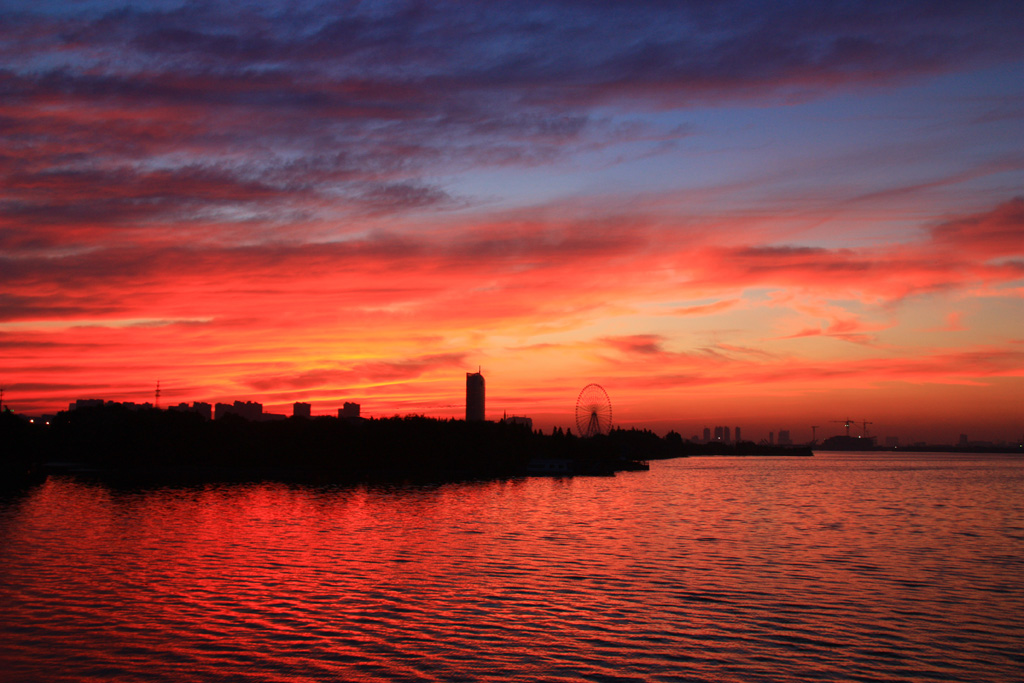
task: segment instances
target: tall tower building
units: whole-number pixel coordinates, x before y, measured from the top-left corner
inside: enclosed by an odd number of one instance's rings
[[[467,373],[466,380],[466,421],[483,421],[485,418],[485,383],[481,371],[476,373]]]

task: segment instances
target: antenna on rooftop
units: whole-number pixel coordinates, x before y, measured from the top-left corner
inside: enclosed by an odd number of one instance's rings
[[[160,382],[158,379],[155,392],[155,408],[160,409],[160,397],[161,395]]]

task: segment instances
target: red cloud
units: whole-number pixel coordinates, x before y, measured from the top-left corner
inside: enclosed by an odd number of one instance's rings
[[[1024,275],[1024,198],[1016,198],[1002,204],[990,211],[948,221],[931,229],[931,236],[934,246],[941,251],[956,254],[961,258],[966,257],[989,260],[1004,260],[1016,257],[1017,261],[1014,266]]]
[[[733,299],[719,301],[709,304],[690,306],[676,309],[672,311],[673,315],[686,316],[696,316],[711,315],[735,307],[741,300]]]
[[[624,337],[607,337],[602,339],[602,341],[618,351],[627,354],[632,354],[653,355],[663,353],[662,344],[664,340],[660,335],[632,335]]]

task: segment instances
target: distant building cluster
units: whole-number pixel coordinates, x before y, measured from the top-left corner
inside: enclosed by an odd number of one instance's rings
[[[766,443],[769,445],[790,446],[794,445],[791,435],[790,430],[786,430],[780,429],[778,432],[778,439],[776,443],[776,435],[774,431],[769,431],[767,441],[762,440],[762,443]]]
[[[175,406],[169,406],[167,410],[183,412],[191,412],[199,414],[206,420],[210,420],[212,416],[213,405],[203,402],[193,402],[191,406],[184,402],[182,402]]]
[[[219,403],[194,402],[190,405],[186,402],[168,406],[169,411],[197,413],[206,420],[219,420],[229,415],[235,415],[250,421],[273,421],[287,419],[288,415],[264,412],[263,404],[258,402],[237,400],[232,403]],[[132,410],[147,410],[154,409],[154,405],[148,402],[144,403],[106,401],[102,399],[79,399],[69,405],[70,411],[93,407],[118,406]],[[360,418],[360,404],[352,402],[345,402],[344,407],[338,410],[338,418]],[[293,405],[292,417],[301,418],[312,418],[312,404],[296,401]]]
[[[262,403],[248,401],[244,402],[235,400],[233,404],[217,403],[214,408],[214,419],[218,420],[222,419],[228,415],[236,415],[251,421],[261,421],[269,419],[275,419],[269,414],[264,414]]]
[[[741,427],[735,427],[734,432],[727,426],[715,426],[713,433],[710,427],[704,427],[703,432],[703,438],[699,439],[695,438],[692,440],[704,443],[715,442],[729,444],[741,441]]]
[[[142,403],[137,403],[129,401],[123,402],[106,401],[102,399],[79,399],[74,402],[69,404],[69,410],[74,410],[91,407],[101,407],[105,405],[117,405],[125,408],[129,410],[147,410],[153,408],[153,404],[148,402]]]
[[[193,402],[190,406],[186,401],[166,408],[171,411],[197,413],[207,420],[221,420],[228,416],[237,416],[250,421],[271,421],[287,419],[288,415],[264,412],[263,403],[237,400],[232,403],[217,403]],[[466,374],[466,421],[485,421],[485,380],[480,370]],[[69,411],[90,407],[117,405],[133,410],[154,409],[154,403],[117,402],[100,399],[79,399],[69,405]],[[338,419],[362,420],[360,403],[346,401],[337,411]],[[312,418],[312,405],[302,401],[293,403],[291,418]],[[502,420],[508,423],[524,425],[532,431],[533,422],[530,417],[506,415]],[[156,397],[159,401],[159,387]]]
[[[702,436],[694,435],[690,440],[696,443],[710,443],[737,444],[743,441],[742,430],[739,426],[732,428],[728,426],[716,426],[713,428],[704,426]],[[775,431],[768,432],[767,438],[761,438],[760,445],[771,445],[790,446],[795,445],[789,429],[780,429],[777,433],[777,444]]]

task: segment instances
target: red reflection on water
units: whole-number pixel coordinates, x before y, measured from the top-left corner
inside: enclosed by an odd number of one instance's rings
[[[611,667],[643,679],[659,671],[706,679],[833,677],[840,671],[869,676],[880,657],[892,663],[891,677],[912,680],[909,666],[933,660],[956,668],[986,656],[996,671],[1010,670],[1014,628],[1006,616],[1024,611],[1014,566],[990,558],[1020,557],[1020,546],[1002,531],[1020,512],[1020,469],[978,471],[967,465],[894,467],[885,460],[694,459],[612,477],[444,485],[316,489],[270,484],[124,492],[54,479],[8,507],[1,507],[0,619],[8,658],[21,678],[80,680],[148,676],[172,678],[449,678],[460,672],[493,679],[611,676]],[[950,653],[936,647],[937,642],[960,643]]]

